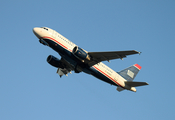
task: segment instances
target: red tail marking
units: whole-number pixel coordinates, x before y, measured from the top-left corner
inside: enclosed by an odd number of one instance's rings
[[[136,64],[134,66],[140,70],[142,67],[140,65]]]

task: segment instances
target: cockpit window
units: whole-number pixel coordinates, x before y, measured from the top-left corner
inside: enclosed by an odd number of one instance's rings
[[[48,28],[42,27],[44,29],[48,31]]]

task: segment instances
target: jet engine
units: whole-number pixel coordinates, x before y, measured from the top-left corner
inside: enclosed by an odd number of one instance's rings
[[[47,58],[47,62],[51,65],[58,68],[62,68],[63,70],[64,67],[62,62],[57,58],[51,55],[50,54]]]
[[[87,52],[81,48],[77,46],[75,46],[72,52],[73,52],[73,55],[83,62],[86,60],[90,61],[90,56],[88,54],[88,52]]]

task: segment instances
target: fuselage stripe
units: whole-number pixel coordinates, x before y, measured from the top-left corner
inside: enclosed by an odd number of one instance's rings
[[[71,52],[73,51],[69,49],[65,46],[56,40],[50,37],[45,36],[43,37],[42,38],[42,39],[47,38],[57,43],[64,48]]]
[[[101,70],[95,66],[93,66],[95,69],[107,77],[119,86],[123,88],[125,87],[122,86],[117,82],[105,73]]]

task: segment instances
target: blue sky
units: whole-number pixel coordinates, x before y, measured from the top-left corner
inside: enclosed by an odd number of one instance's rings
[[[171,0],[166,1],[162,0],[149,0],[145,1],[141,0],[126,0],[122,1],[116,0],[102,0],[96,1],[90,0],[86,1],[78,0],[71,1],[63,0],[32,0],[28,1],[20,0],[13,1],[11,0],[1,1],[0,7],[1,19],[1,30],[0,28],[1,37],[0,52],[1,50],[0,69],[0,120],[47,120],[49,119],[56,120],[60,119],[65,120],[75,119],[76,120],[98,120],[96,119],[107,120],[118,119],[125,120],[129,119],[152,120],[158,119],[162,120],[167,119],[174,119],[175,104],[174,89],[175,79],[174,70],[175,66],[174,62],[175,40],[175,1]],[[74,72],[67,77],[65,75],[60,79],[56,72],[56,68],[49,65],[46,61],[47,56],[51,54],[59,58],[61,57],[54,51],[48,47],[41,45],[31,30],[35,27],[40,27],[44,25],[55,30],[79,46],[88,51],[109,51],[132,50],[142,51],[142,55],[137,55],[129,56],[123,60],[113,60],[109,63],[103,62],[116,71],[119,71],[127,67],[136,63],[140,64],[142,68],[135,80],[148,82],[150,86],[138,87],[136,93],[128,91],[118,92],[115,86],[112,86],[84,73],[76,74]]]

